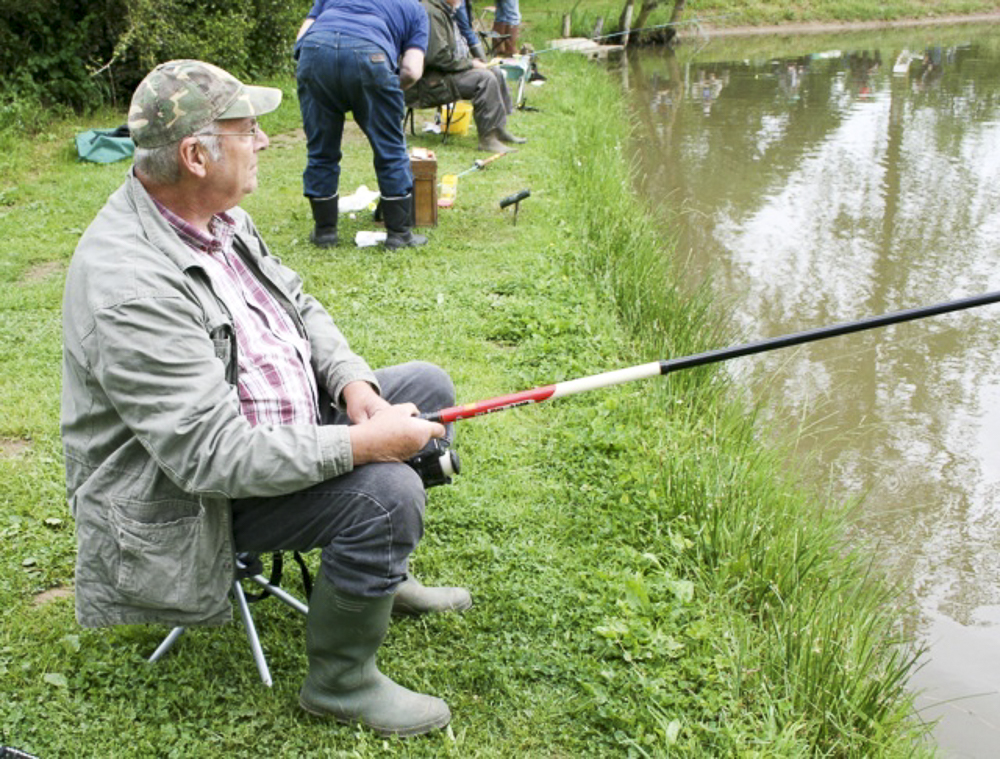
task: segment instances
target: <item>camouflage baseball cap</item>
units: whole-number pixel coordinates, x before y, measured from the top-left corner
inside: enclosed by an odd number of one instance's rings
[[[128,116],[128,126],[135,146],[143,148],[157,148],[178,141],[199,131],[217,119],[241,118],[260,115],[275,110],[281,102],[282,93],[279,89],[245,85],[227,72],[211,64],[195,60],[174,60],[158,66],[144,78],[133,95]]]

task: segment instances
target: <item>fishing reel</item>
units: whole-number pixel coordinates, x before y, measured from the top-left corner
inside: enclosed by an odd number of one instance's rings
[[[440,485],[451,484],[453,476],[460,473],[460,462],[457,452],[450,449],[442,442],[436,439],[431,442],[433,446],[405,462],[414,469],[422,479],[425,489]]]

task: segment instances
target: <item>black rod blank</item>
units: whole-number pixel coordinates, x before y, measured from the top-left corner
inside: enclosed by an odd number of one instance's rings
[[[865,318],[857,321],[835,324],[754,342],[673,359],[660,361],[660,373],[664,375],[677,370],[724,361],[753,354],[797,345],[852,333],[994,303],[1000,301],[1000,291],[977,296]]]

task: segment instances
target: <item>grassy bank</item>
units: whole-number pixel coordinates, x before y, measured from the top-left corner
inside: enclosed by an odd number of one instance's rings
[[[98,166],[75,163],[69,138],[85,126],[118,124],[122,114],[103,114],[87,120],[54,122],[43,139],[22,142],[6,157],[0,193],[0,229],[7,251],[0,270],[0,532],[6,549],[0,556],[0,740],[44,756],[706,756],[893,756],[920,753],[903,682],[910,654],[894,627],[891,596],[854,550],[839,543],[838,512],[797,489],[779,452],[760,447],[751,411],[734,400],[722,377],[707,368],[459,423],[463,473],[453,486],[432,490],[425,538],[413,561],[424,581],[466,584],[477,605],[466,615],[394,622],[381,658],[383,670],[406,685],[443,696],[455,714],[450,732],[404,743],[314,721],[297,710],[296,694],[305,670],[302,617],[270,601],[254,610],[276,686],[261,687],[239,624],[187,633],[171,656],[153,667],[144,662],[166,630],[140,627],[82,631],[72,619],[73,526],[64,503],[58,424],[61,289],[66,265],[81,232],[123,176],[125,165]],[[304,153],[290,81],[287,104],[264,123],[274,141],[261,160],[261,190],[244,203],[275,251],[302,273],[356,347],[375,366],[423,357],[452,371],[461,400],[471,400],[725,343],[705,298],[676,291],[667,247],[650,224],[628,176],[627,117],[617,86],[596,66],[556,55],[542,62],[548,83],[528,94],[537,111],[517,113],[512,126],[531,140],[523,149],[459,180],[458,203],[442,214],[426,248],[392,253],[348,246],[320,252],[306,242],[310,223],[300,184]],[[423,134],[410,142],[437,150],[439,173],[458,173],[478,158],[473,134],[441,143]],[[341,191],[375,183],[367,143],[349,133]],[[530,187],[515,224],[498,199]],[[372,225],[363,214],[343,221],[343,240]]]
[[[728,28],[813,23],[892,22],[916,19],[924,20],[1000,12],[1000,3],[995,0],[887,0],[883,2],[863,2],[849,0],[687,0],[679,25],[681,32],[687,34]],[[573,35],[590,36],[598,19],[604,18],[604,31],[615,31],[626,4],[625,0],[580,0],[576,2],[560,2],[556,0],[531,0],[529,19],[539,34],[547,39],[561,35],[563,15],[570,14]],[[641,26],[647,28],[663,25],[670,20],[674,1],[665,0]],[[634,5],[633,28],[637,28],[641,0]]]

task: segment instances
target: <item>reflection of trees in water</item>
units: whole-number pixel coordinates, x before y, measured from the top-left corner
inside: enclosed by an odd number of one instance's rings
[[[641,188],[645,195],[692,211],[678,254],[702,253],[751,337],[761,337],[974,293],[1000,282],[995,244],[1000,232],[1000,151],[996,148],[1000,52],[971,46],[918,51],[908,69],[892,74],[902,50],[869,47],[821,56],[706,64],[681,61],[671,53],[633,56],[633,87],[640,124]],[[787,354],[760,356],[758,377],[774,373],[774,408],[797,413],[809,424],[831,428],[803,436],[801,443],[835,477],[837,494],[873,493],[867,509],[879,512],[865,527],[869,535],[886,537],[885,555],[902,567],[954,582],[950,596],[973,606],[997,595],[1000,567],[972,568],[977,553],[997,544],[996,519],[982,513],[982,453],[973,443],[983,413],[984,385],[1000,375],[1000,354],[984,313],[932,320],[801,351],[795,371],[778,368],[792,361]],[[749,222],[764,226],[771,213],[795,212],[797,225],[784,240],[774,235],[755,241]],[[712,100],[710,118],[705,118],[698,84],[727,73],[728,84]]]

